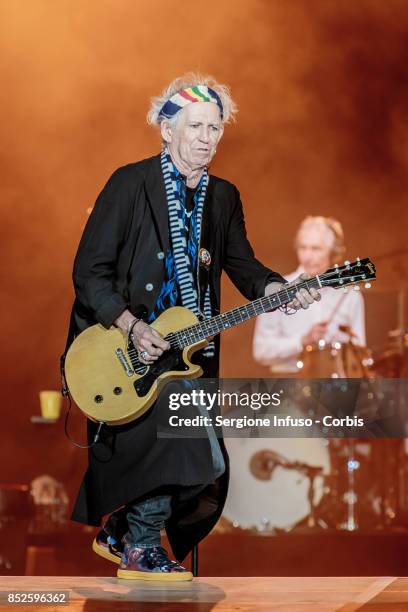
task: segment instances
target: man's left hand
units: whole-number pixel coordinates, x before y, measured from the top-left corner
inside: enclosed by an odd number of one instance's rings
[[[295,299],[288,303],[288,307],[295,310],[306,309],[315,301],[319,301],[321,298],[320,292],[313,288],[307,289],[302,287],[296,294]],[[268,284],[265,289],[265,296],[270,295],[284,288],[298,284],[298,283],[312,278],[310,275],[303,273],[293,282],[286,285],[280,283],[274,282]]]

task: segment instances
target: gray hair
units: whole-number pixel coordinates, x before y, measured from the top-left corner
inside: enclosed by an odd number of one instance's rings
[[[159,125],[165,117],[159,117],[159,113],[163,106],[174,94],[183,89],[200,85],[205,85],[211,88],[217,93],[221,100],[223,108],[223,124],[228,123],[235,120],[235,115],[237,112],[237,107],[230,94],[228,86],[216,82],[214,78],[210,76],[191,72],[175,79],[162,91],[161,95],[151,98],[151,105],[147,115],[147,123],[150,125]],[[178,112],[170,121],[175,121],[179,114]]]
[[[317,216],[309,215],[301,223],[296,234],[295,241],[295,249],[297,246],[298,238],[301,231],[310,227],[318,227],[324,230],[326,246],[330,249],[335,260],[343,255],[345,250],[343,229],[341,223],[337,220],[331,217]]]

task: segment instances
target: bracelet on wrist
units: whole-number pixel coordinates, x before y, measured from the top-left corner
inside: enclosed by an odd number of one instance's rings
[[[126,333],[129,334],[134,325],[139,319],[138,320],[135,316],[127,325],[127,329]]]
[[[132,335],[133,330],[134,326],[142,319],[134,318],[128,325],[128,332],[127,330],[128,341],[129,341]]]

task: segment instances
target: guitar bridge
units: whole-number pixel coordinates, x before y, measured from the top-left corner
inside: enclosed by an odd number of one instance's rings
[[[129,364],[125,354],[123,350],[120,348],[115,349],[115,353],[126,374],[129,378],[131,376],[135,373],[134,372],[132,368]]]

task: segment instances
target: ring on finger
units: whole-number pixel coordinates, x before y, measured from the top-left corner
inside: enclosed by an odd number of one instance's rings
[[[147,350],[146,352],[145,350],[140,352],[140,357],[145,360],[146,360],[148,356],[149,356]]]

